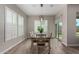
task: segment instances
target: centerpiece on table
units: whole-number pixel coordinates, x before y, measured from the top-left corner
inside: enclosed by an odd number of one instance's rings
[[[38,26],[37,30],[41,33],[43,33],[44,29],[42,26]]]

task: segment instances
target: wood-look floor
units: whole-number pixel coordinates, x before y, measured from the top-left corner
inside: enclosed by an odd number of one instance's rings
[[[79,52],[79,47],[66,47],[61,44],[61,42],[56,39],[51,39],[51,50],[50,54],[78,54]],[[32,54],[31,51],[31,40],[29,39],[27,40],[26,40],[21,43],[7,52],[5,53],[8,54]],[[36,51],[36,49],[33,50]],[[35,48],[35,47],[34,46],[34,48]]]

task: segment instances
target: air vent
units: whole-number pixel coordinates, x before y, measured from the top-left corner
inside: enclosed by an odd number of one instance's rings
[[[53,7],[55,5],[51,4],[50,7]]]

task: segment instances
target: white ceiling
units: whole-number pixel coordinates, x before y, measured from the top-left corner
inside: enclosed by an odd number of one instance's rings
[[[40,7],[40,4],[17,4],[18,7],[22,10],[28,15],[54,15],[60,10],[62,10],[60,9],[64,7],[64,5],[62,4],[44,4],[43,7]]]

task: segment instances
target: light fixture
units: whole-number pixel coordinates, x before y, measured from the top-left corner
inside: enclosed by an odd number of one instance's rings
[[[41,22],[44,20],[43,16],[41,14],[40,18]],[[43,4],[40,4],[40,7],[43,7]]]
[[[41,7],[43,7],[43,4],[40,4]]]
[[[43,21],[43,18],[41,16],[41,21]]]
[[[40,19],[42,22],[44,20],[43,16],[41,16]]]

